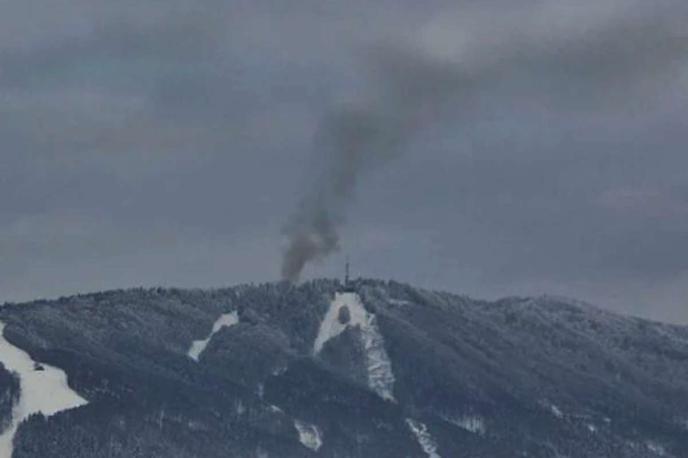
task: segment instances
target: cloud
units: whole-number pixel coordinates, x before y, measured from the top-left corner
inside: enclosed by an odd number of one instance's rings
[[[688,65],[685,54],[687,5],[679,0],[468,2],[385,0],[262,2],[123,1],[56,0],[48,5],[29,0],[4,6],[0,23],[0,126],[0,247],[5,296],[26,298],[133,284],[206,284],[278,278],[280,229],[298,199],[321,179],[330,180],[327,133],[366,132],[389,152],[378,160],[356,159],[362,171],[351,200],[331,221],[343,225],[339,245],[351,255],[355,271],[478,295],[562,292],[616,308],[664,318],[686,304],[680,288],[671,286],[686,270],[686,143]],[[336,256],[305,272],[307,277],[340,272]],[[333,189],[350,189],[347,179]],[[87,256],[100,243],[99,257]]]
[[[471,102],[514,80],[526,80],[524,91],[533,90],[532,83],[537,83],[537,95],[551,101],[549,107],[584,103],[597,108],[612,87],[624,87],[627,96],[641,97],[642,91],[634,91],[648,76],[670,71],[678,59],[683,57],[686,34],[674,15],[638,15],[631,5],[604,0],[593,7],[539,3],[530,8],[462,8],[457,14],[445,15],[422,28],[418,36],[375,47],[368,60],[372,76],[355,107],[340,108],[321,122],[318,142],[314,147],[315,156],[326,156],[324,169],[293,214],[284,231],[288,241],[283,263],[283,277],[295,282],[308,262],[322,259],[339,248],[339,228],[344,222],[347,207],[363,174],[399,155],[414,134],[424,127],[457,116],[471,116]],[[573,87],[566,87],[571,75],[575,78]]]

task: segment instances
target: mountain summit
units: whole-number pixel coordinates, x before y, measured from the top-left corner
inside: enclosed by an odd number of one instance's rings
[[[121,458],[412,457],[675,457],[688,456],[688,328],[621,316],[570,300],[548,297],[506,299],[490,302],[378,280],[356,280],[345,288],[335,280],[316,280],[297,286],[275,283],[210,290],[150,289],[120,290],[24,304],[5,304],[0,310],[3,337],[0,342],[0,458]]]

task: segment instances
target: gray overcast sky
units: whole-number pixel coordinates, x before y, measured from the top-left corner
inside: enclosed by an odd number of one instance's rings
[[[489,298],[505,295],[550,293],[571,296],[617,310],[677,322],[688,322],[688,35],[688,4],[682,0],[492,0],[488,1],[346,0],[241,1],[153,0],[15,0],[0,4],[0,302],[140,285],[213,286],[278,279],[285,242],[281,231],[317,171],[318,155],[314,140],[322,119],[342,105],[373,99],[388,87],[417,92],[445,84],[459,90],[399,147],[399,157],[364,174],[349,206],[339,254],[307,268],[306,277],[340,275],[343,253],[350,253],[356,273]]]

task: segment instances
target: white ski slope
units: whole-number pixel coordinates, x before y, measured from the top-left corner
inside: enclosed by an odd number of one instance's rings
[[[409,428],[416,438],[420,446],[429,458],[442,458],[437,452],[437,444],[428,431],[427,426],[423,423],[408,418],[406,421]]]
[[[198,362],[201,354],[203,352],[214,335],[224,327],[229,327],[238,324],[239,320],[238,312],[234,311],[229,313],[221,315],[215,322],[209,335],[206,339],[194,341],[191,346],[187,354],[189,357]]]
[[[321,351],[326,342],[340,334],[349,326],[358,326],[361,331],[361,337],[365,353],[368,384],[371,389],[384,399],[394,401],[393,388],[395,378],[392,370],[392,366],[384,345],[384,341],[378,327],[375,315],[367,312],[362,303],[360,296],[355,293],[337,293],[321,324],[318,334],[314,343],[313,352],[316,355]],[[338,319],[340,311],[344,307],[348,307],[350,319],[346,324],[342,324]]]
[[[322,441],[321,434],[318,428],[314,425],[309,424],[298,420],[294,420],[294,425],[297,430],[299,434],[299,439],[302,444],[306,447],[312,450],[317,452],[322,445]]]
[[[43,370],[36,370],[36,364],[27,353],[9,343],[2,335],[5,325],[0,321],[0,360],[7,370],[18,374],[20,381],[20,399],[13,409],[11,425],[0,435],[0,458],[11,458],[13,447],[13,439],[19,424],[31,414],[40,412],[47,417],[61,411],[85,405],[87,401],[80,396],[68,386],[66,374],[61,369],[41,363]]]

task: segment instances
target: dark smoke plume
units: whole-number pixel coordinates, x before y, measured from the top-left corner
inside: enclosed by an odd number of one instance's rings
[[[666,68],[684,55],[687,36],[682,23],[667,14],[647,14],[641,1],[600,0],[582,4],[538,3],[533,7],[499,8],[493,12],[462,10],[455,15],[447,14],[420,33],[418,42],[378,48],[370,54],[370,97],[357,105],[336,110],[320,124],[315,147],[318,158],[324,160],[324,170],[283,229],[289,243],[283,259],[282,274],[284,279],[297,282],[306,264],[325,257],[339,248],[338,230],[343,223],[347,206],[362,175],[369,170],[385,164],[400,154],[409,137],[422,126],[434,122],[450,113],[457,117],[470,111],[471,102],[490,95],[503,84],[525,84],[522,91],[545,104],[597,104],[623,89],[621,99],[629,99],[627,88],[640,86],[660,68]],[[575,83],[559,86],[557,76],[576,75]]]
[[[323,171],[311,192],[306,195],[284,229],[289,243],[283,260],[282,271],[283,279],[296,282],[307,262],[324,258],[339,248],[338,228],[343,224],[346,207],[352,198],[358,181],[365,172],[385,164],[399,155],[408,139],[420,126],[435,118],[443,105],[461,88],[470,86],[470,81],[444,62],[432,59],[420,50],[403,50],[383,46],[370,53],[371,87],[375,96],[361,104],[340,109],[323,120],[317,134],[316,151],[324,163]]]
[[[324,122],[319,143],[322,152],[327,152],[325,170],[312,192],[306,195],[297,211],[288,223],[284,231],[289,240],[289,245],[285,254],[282,269],[283,278],[292,281],[296,281],[304,267],[309,261],[323,258],[339,248],[338,227],[343,223],[345,207],[351,198],[360,176],[366,169],[391,158],[403,134],[399,126],[391,125],[392,120],[384,118],[369,110],[359,110],[349,109],[336,113],[329,119]]]

